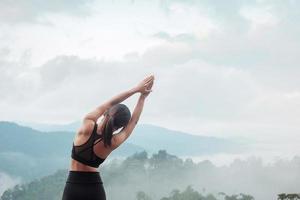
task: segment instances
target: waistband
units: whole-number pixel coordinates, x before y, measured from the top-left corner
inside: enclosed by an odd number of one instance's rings
[[[103,183],[99,172],[95,172],[79,171],[74,171],[70,170],[67,179],[66,183]]]

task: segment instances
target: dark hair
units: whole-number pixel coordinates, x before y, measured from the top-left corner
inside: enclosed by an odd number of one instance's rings
[[[116,104],[107,110],[104,115],[105,115],[106,119],[104,121],[103,132],[102,130],[103,136],[104,146],[106,147],[108,146],[106,145],[111,146],[111,140],[113,133],[113,131],[114,127],[116,130],[122,127],[126,126],[131,118],[131,114],[129,109],[128,108],[125,104]]]

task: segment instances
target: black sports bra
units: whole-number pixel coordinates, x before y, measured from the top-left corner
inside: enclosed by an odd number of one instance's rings
[[[93,150],[93,146],[99,142],[103,139],[102,136],[102,135],[97,134],[97,124],[95,121],[95,125],[92,133],[88,140],[83,144],[81,145],[75,146],[73,141],[73,144],[71,157],[75,160],[89,166],[97,168],[102,163],[103,163],[106,158],[104,159],[99,157],[95,154]],[[96,143],[94,142],[98,139],[100,138],[102,139],[98,140]]]

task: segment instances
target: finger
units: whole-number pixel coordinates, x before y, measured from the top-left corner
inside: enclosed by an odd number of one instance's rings
[[[152,87],[154,82],[153,80],[151,83],[150,81],[150,87]]]
[[[153,75],[151,75],[146,78],[146,79],[150,79],[153,78]]]
[[[151,83],[149,84],[151,88],[152,86],[154,81],[151,81],[153,82],[149,82]]]
[[[146,83],[145,83],[144,87],[145,85],[146,87],[150,85],[151,85],[152,81],[150,81]]]
[[[153,84],[150,83],[150,84],[146,86],[147,89],[151,89],[153,85]]]
[[[149,83],[153,82],[153,80],[150,80],[144,84],[151,84]]]
[[[154,75],[151,75],[146,78],[150,79],[153,79],[154,77]]]
[[[151,77],[149,78],[144,82],[149,82],[155,80],[153,79],[155,78]]]

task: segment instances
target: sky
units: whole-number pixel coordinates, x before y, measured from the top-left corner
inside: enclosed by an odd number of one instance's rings
[[[295,0],[230,0],[226,1],[192,0],[139,0],[106,1],[86,0],[55,0],[51,1],[25,0],[16,1],[0,0],[0,120],[63,124],[80,120],[85,114],[111,97],[136,86],[142,79],[151,74],[155,75],[153,91],[146,100],[140,123],[152,124],[175,130],[185,131],[191,134],[233,138],[243,138],[259,143],[263,147],[272,146],[285,153],[292,154],[300,153],[300,134],[300,69],[299,65],[300,41],[300,17],[299,12],[300,2]],[[132,110],[138,98],[138,93],[123,102]]]

